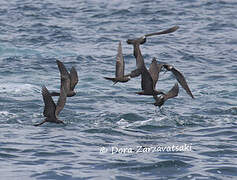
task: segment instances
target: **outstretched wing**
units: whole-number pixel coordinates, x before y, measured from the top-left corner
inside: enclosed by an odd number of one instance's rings
[[[163,31],[153,33],[147,34],[144,36],[147,37],[157,35],[166,34],[174,32],[180,27],[178,26],[174,26],[174,27],[167,29]]]
[[[175,76],[177,80],[183,88],[184,88],[188,95],[189,95],[193,98],[195,97],[193,96],[191,91],[184,77],[181,72],[180,73],[177,69],[173,68],[171,70],[172,72]]]
[[[73,66],[70,71],[70,90],[72,90],[73,91],[75,87],[78,82],[78,75],[76,70]]]
[[[53,100],[51,95],[50,94],[48,90],[44,85],[42,88],[42,94],[45,106],[44,108],[43,115],[46,117],[53,117],[55,116],[55,112],[56,106]]]
[[[133,78],[140,76],[142,71],[141,69],[136,69],[132,71],[128,74],[123,77],[129,77],[129,75],[132,79]]]
[[[66,102],[67,92],[69,91],[70,85],[70,76],[62,62],[61,62],[57,60],[58,67],[60,72],[61,81],[60,92],[60,96],[59,96],[55,112],[55,115],[58,116],[58,115],[62,109],[63,109]]]
[[[66,103],[67,94],[65,89],[67,89],[63,86],[61,86],[60,91],[60,95],[58,99],[56,108],[55,113],[56,116],[58,116],[58,115],[64,107]]]
[[[70,90],[70,75],[62,62],[58,60],[56,60],[60,74],[61,82],[61,86],[62,84],[62,80],[64,79],[68,79],[69,81],[64,81],[67,83],[63,85],[67,86],[66,87],[66,91],[68,92]]]
[[[144,59],[141,53],[141,51],[139,45],[140,44],[135,44],[134,47],[134,55],[136,59],[136,65],[137,69],[143,68],[145,66]]]
[[[155,90],[156,84],[157,82],[159,77],[159,73],[161,69],[161,66],[158,66],[156,59],[157,58],[153,58],[152,62],[149,68],[149,72],[153,80],[153,87]]]
[[[146,68],[145,66],[142,70],[141,77],[142,78],[141,81],[141,86],[143,91],[152,93],[153,91],[153,80],[149,72]]]
[[[173,98],[177,96],[178,96],[179,90],[179,88],[178,83],[174,83],[176,84],[170,89],[172,90],[168,91],[169,92],[164,95],[165,101],[168,99]]]
[[[132,45],[139,44],[144,44],[146,42],[146,38],[150,36],[159,35],[171,33],[175,31],[180,27],[178,26],[174,26],[174,27],[167,29],[163,31],[153,33],[147,34],[139,38],[132,39],[128,39],[127,42],[129,44],[134,44]]]
[[[121,41],[119,43],[116,59],[116,68],[115,77],[123,77],[124,75],[124,66],[125,68],[124,60],[122,52],[122,48]]]

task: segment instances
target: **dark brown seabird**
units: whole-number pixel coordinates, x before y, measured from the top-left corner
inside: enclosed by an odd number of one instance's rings
[[[62,88],[63,90],[59,93],[61,93],[58,100],[57,105],[57,107],[55,104],[53,100],[51,95],[48,90],[44,85],[42,88],[42,94],[44,102],[45,105],[43,114],[46,118],[40,123],[34,125],[34,126],[38,126],[44,124],[46,122],[59,123],[63,123],[64,125],[64,122],[58,119],[58,115],[59,113],[63,108],[65,104],[66,100],[66,93],[64,89],[64,88]]]
[[[180,26],[175,26],[166,30],[154,33],[147,34],[139,38],[133,39],[128,39],[127,42],[128,44],[132,44],[134,48],[134,49],[133,53],[136,59],[136,69],[129,74],[125,76],[135,77],[139,76],[141,73],[141,68],[143,68],[144,64],[144,60],[142,55],[141,52],[140,48],[140,44],[144,44],[146,42],[146,38],[151,36],[165,34],[175,32],[179,27]]]
[[[171,98],[173,98],[177,96],[178,96],[179,91],[179,87],[177,82],[168,93],[161,95],[158,97],[155,95],[153,95],[153,98],[157,101],[153,104],[156,106],[157,106],[161,107],[165,102],[167,100]]]
[[[136,59],[136,63],[137,69],[136,69],[126,76],[130,76],[131,78],[139,76],[141,73],[141,85],[142,91],[140,92],[136,92],[136,94],[143,95],[153,95],[163,94],[163,92],[155,90],[156,83],[158,79],[158,76],[155,75],[156,71],[158,75],[158,69],[157,69],[153,66],[156,66],[155,62],[151,63],[150,69],[151,73],[148,71],[144,62],[144,59],[141,52],[139,47],[139,43],[135,42],[134,47],[134,55]],[[153,78],[152,76],[154,76],[154,80]],[[154,69],[154,73],[153,71]]]
[[[150,74],[151,74],[153,81],[154,88],[155,90],[156,83],[158,80],[159,76],[159,72],[161,72],[161,69],[164,68],[168,71],[170,71],[172,72],[179,83],[185,90],[189,96],[191,96],[193,99],[194,97],[185,79],[185,78],[182,73],[175,68],[171,65],[165,64],[157,64],[156,58],[153,58],[151,65],[149,69]]]
[[[73,66],[71,69],[69,74],[65,67],[63,63],[61,61],[57,60],[56,60],[59,70],[61,69],[65,74],[67,74],[68,77],[69,75],[69,83],[67,85],[67,97],[71,97],[77,94],[76,93],[74,90],[75,87],[78,82],[78,75],[76,70]],[[51,96],[59,96],[60,94],[61,93],[55,92],[51,92]]]
[[[125,67],[124,58],[122,53],[122,49],[121,40],[119,43],[118,50],[116,58],[116,65],[115,78],[105,77],[104,77],[105,79],[113,81],[115,85],[118,82],[124,83],[129,81],[130,80],[129,76],[124,76],[124,71]]]
[[[147,34],[139,38],[133,39],[128,39],[127,42],[129,44],[138,44],[136,43],[140,44],[144,44],[146,42],[146,38],[151,36],[158,35],[166,34],[174,32],[180,27],[178,26],[174,26],[174,27],[167,29],[163,31],[152,33]]]
[[[34,126],[38,126],[44,124],[45,122],[62,123],[64,122],[60,120],[59,121],[58,116],[59,114],[64,107],[66,103],[66,101],[68,90],[68,85],[70,85],[70,77],[67,71],[63,65],[62,67],[62,63],[58,62],[57,61],[58,65],[61,79],[60,93],[56,106],[53,100],[51,95],[48,90],[44,85],[42,88],[42,94],[44,102],[45,105],[43,114],[46,118],[40,123],[39,124],[35,124]]]

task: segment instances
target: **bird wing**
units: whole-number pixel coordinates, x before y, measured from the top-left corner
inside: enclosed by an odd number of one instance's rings
[[[60,92],[60,96],[59,96],[55,112],[55,115],[58,116],[58,115],[62,109],[63,109],[66,102],[67,93],[70,87],[70,76],[62,62],[58,61],[57,62],[60,73],[61,81]]]
[[[152,62],[149,68],[149,72],[153,80],[153,87],[155,90],[155,87],[159,77],[158,65],[156,60],[157,59],[153,58]]]
[[[58,116],[61,111],[64,107],[66,103],[66,101],[67,95],[65,86],[61,86],[60,89],[60,95],[58,99],[56,108],[55,113],[56,116]]]
[[[167,29],[163,31],[153,33],[147,34],[144,36],[147,37],[157,35],[166,34],[174,32],[180,27],[178,26],[174,26],[174,27]]]
[[[152,93],[153,91],[153,80],[149,72],[144,65],[144,68],[142,69],[141,78],[142,76],[141,82],[141,86],[143,91]]]
[[[133,78],[140,76],[141,72],[141,69],[136,69],[132,71],[128,74],[123,77],[129,77],[129,75],[132,79]]]
[[[172,72],[175,76],[177,80],[183,88],[184,88],[188,95],[189,95],[193,98],[195,97],[193,96],[191,91],[183,75],[183,74],[173,67],[171,70]]]
[[[60,74],[61,80],[61,86],[62,84],[62,78],[69,79],[69,81],[65,81],[68,82],[64,85],[66,85],[66,91],[68,92],[70,90],[70,75],[67,70],[63,63],[61,61],[57,60],[56,60]]]
[[[164,64],[157,64],[158,71],[157,69],[158,73],[158,80],[159,78],[159,73],[160,73],[162,68]]]
[[[78,82],[78,75],[76,70],[73,66],[70,71],[70,89],[73,90],[74,90],[75,87]]]
[[[49,91],[48,90],[44,85],[42,88],[42,94],[45,106],[44,108],[43,115],[46,117],[53,117],[55,116],[55,112],[56,106]]]
[[[139,44],[137,45],[141,44],[144,44],[146,42],[146,38],[150,36],[159,35],[171,33],[175,31],[180,27],[178,26],[174,26],[174,27],[158,32],[147,34],[139,38],[133,39],[128,39],[127,42],[129,44],[134,44],[132,45]]]
[[[124,75],[124,66],[125,68],[124,60],[122,52],[122,48],[121,41],[119,43],[116,59],[116,68],[115,77],[123,77]]]
[[[134,55],[136,59],[136,65],[137,69],[143,68],[144,65],[145,67],[144,60],[144,59],[141,53],[141,51],[139,45],[140,44],[135,44],[134,47]]]
[[[179,88],[178,83],[174,83],[176,84],[170,89],[172,90],[167,91],[169,92],[164,95],[165,101],[168,99],[173,98],[177,96],[178,96],[179,90]]]

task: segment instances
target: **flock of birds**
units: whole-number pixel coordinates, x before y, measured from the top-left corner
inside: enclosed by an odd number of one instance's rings
[[[134,50],[133,53],[136,59],[136,69],[125,75],[124,71],[125,67],[124,58],[123,58],[121,41],[119,42],[118,51],[116,59],[116,69],[114,78],[104,77],[105,79],[113,81],[115,84],[119,82],[123,83],[127,82],[132,78],[137,77],[141,75],[141,84],[142,92],[136,92],[136,94],[143,95],[148,95],[152,96],[155,100],[154,105],[160,107],[169,99],[178,96],[179,91],[179,87],[178,83],[182,86],[189,96],[194,97],[182,73],[175,68],[171,65],[165,63],[159,64],[154,57],[148,71],[146,67],[140,48],[140,46],[146,42],[147,37],[158,35],[171,33],[175,31],[180,27],[175,26],[166,30],[158,32],[145,35],[139,38],[133,39],[128,39],[126,43],[133,45]],[[76,95],[74,89],[78,81],[78,75],[76,69],[72,67],[69,73],[61,61],[57,60],[58,68],[60,72],[61,81],[60,92],[49,92],[45,86],[42,87],[42,94],[45,106],[44,109],[43,114],[46,118],[40,123],[33,125],[37,126],[41,125],[46,122],[61,123],[65,124],[63,121],[58,119],[58,115],[65,106],[67,97],[71,97]],[[159,78],[159,73],[164,69],[167,71],[171,71],[174,75],[178,82],[166,93],[156,90],[156,84]],[[52,96],[59,96],[57,104],[54,103]]]

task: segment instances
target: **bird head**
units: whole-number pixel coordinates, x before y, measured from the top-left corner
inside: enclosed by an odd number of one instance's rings
[[[127,40],[127,44],[133,44],[133,45],[137,44],[141,45],[139,44],[144,44],[146,41],[146,36],[142,36],[142,37],[135,39],[129,39]]]
[[[173,66],[171,65],[166,64],[164,65],[163,65],[165,69],[169,71],[173,69]]]
[[[161,107],[164,103],[165,101],[164,100],[164,96],[162,95],[157,98],[155,103],[153,104],[156,106],[157,106]]]
[[[154,56],[152,59],[152,62],[157,62],[156,58]]]
[[[138,42],[139,40],[139,44],[144,44],[146,41],[146,36],[141,36],[143,37],[139,38]]]

